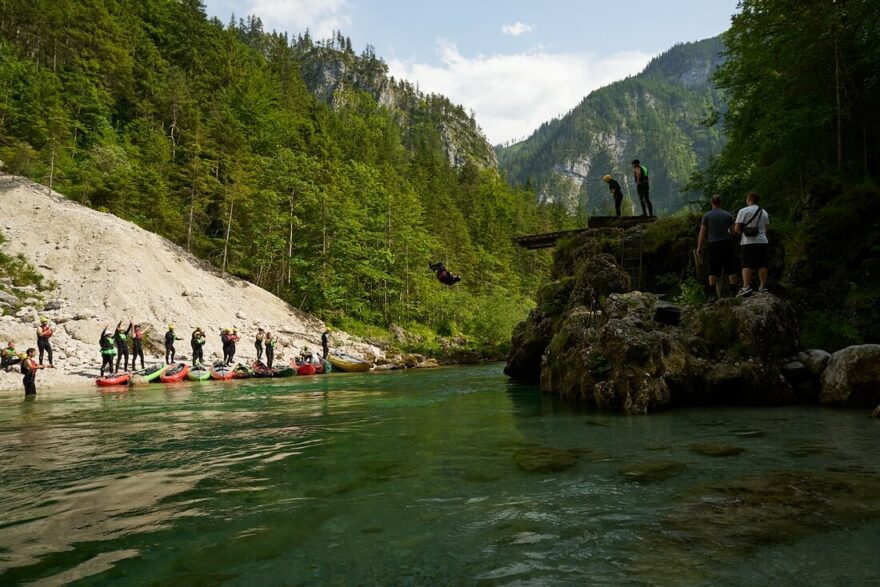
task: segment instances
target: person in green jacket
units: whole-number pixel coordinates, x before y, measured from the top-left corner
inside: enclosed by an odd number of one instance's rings
[[[4,371],[9,372],[11,366],[20,364],[21,360],[15,347],[15,341],[9,341],[7,347],[0,352],[0,366]]]
[[[105,374],[105,368],[108,375],[114,372],[114,360],[113,360],[117,353],[116,345],[113,338],[108,331],[109,326],[105,325],[99,340],[100,352],[102,357],[101,376],[102,378]]]
[[[128,372],[129,350],[129,345],[128,341],[133,328],[133,324],[130,318],[129,324],[126,330],[122,330],[122,326],[123,322],[121,320],[116,326],[113,337],[116,347],[117,352],[116,367],[117,373],[120,369],[120,362],[124,360],[124,370]]]

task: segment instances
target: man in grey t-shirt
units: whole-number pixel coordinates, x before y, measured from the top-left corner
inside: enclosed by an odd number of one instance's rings
[[[755,192],[750,192],[747,197],[747,207],[740,210],[737,215],[735,227],[736,233],[742,234],[741,247],[743,286],[736,296],[744,296],[752,293],[751,282],[753,269],[758,271],[760,286],[758,292],[766,292],[769,260],[769,242],[767,238],[767,228],[769,224],[769,214],[759,204],[759,195]],[[749,236],[750,230],[756,233]]]
[[[738,269],[733,249],[733,243],[731,239],[734,220],[731,214],[722,208],[722,201],[721,196],[716,194],[711,198],[712,210],[703,215],[697,246],[697,254],[701,259],[704,246],[708,239],[707,251],[708,279],[710,287],[715,293],[714,299],[722,298],[721,283],[721,277],[727,274],[730,285],[735,289],[737,282],[737,275]]]

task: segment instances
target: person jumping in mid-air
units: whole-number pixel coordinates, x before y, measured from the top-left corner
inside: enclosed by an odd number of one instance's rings
[[[436,273],[438,281],[450,287],[461,280],[460,276],[453,274],[447,270],[442,262],[435,263],[429,263],[429,268]]]

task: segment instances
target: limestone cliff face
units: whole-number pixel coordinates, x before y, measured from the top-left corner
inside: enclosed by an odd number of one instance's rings
[[[593,92],[567,114],[543,125],[524,141],[498,150],[500,166],[510,180],[523,184],[529,179],[542,199],[565,202],[571,210],[581,209],[588,213],[608,213],[612,205],[601,177],[606,174],[614,175],[632,200],[636,199],[632,182],[630,161],[637,157],[649,168],[653,206],[661,212],[674,212],[691,199],[680,191],[694,171],[705,165],[724,143],[719,125],[708,129],[703,122],[725,109],[722,97],[711,82],[711,75],[723,58],[721,41],[716,38],[677,46],[652,61],[641,74],[615,83]]]
[[[439,135],[443,150],[451,166],[460,167],[469,162],[485,167],[495,168],[498,164],[495,152],[472,117],[460,106],[439,95],[426,95],[420,92],[408,82],[395,80],[389,76],[387,65],[373,56],[360,56],[327,47],[314,46],[301,52],[302,74],[308,88],[322,101],[338,108],[345,102],[345,89],[369,93],[377,103],[393,112],[405,138],[414,126],[427,122]]]

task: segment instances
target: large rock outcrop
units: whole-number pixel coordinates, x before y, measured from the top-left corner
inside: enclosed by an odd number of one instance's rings
[[[736,405],[776,405],[804,400],[806,393],[796,390],[786,378],[783,367],[798,350],[798,320],[790,304],[771,294],[759,294],[743,299],[724,299],[712,305],[678,307],[648,293],[630,290],[629,276],[608,253],[624,234],[620,231],[590,230],[558,248],[552,273],[554,279],[539,291],[537,309],[515,329],[506,372],[511,377],[540,382],[541,389],[598,408],[631,413],[648,413],[676,406],[717,404]],[[590,307],[593,291],[601,295],[602,307],[598,312]],[[820,369],[821,357],[816,356],[810,367]]]
[[[873,407],[880,403],[880,345],[870,344],[847,347],[833,354],[822,374],[821,382],[820,403],[827,405],[840,405],[850,407]]]

